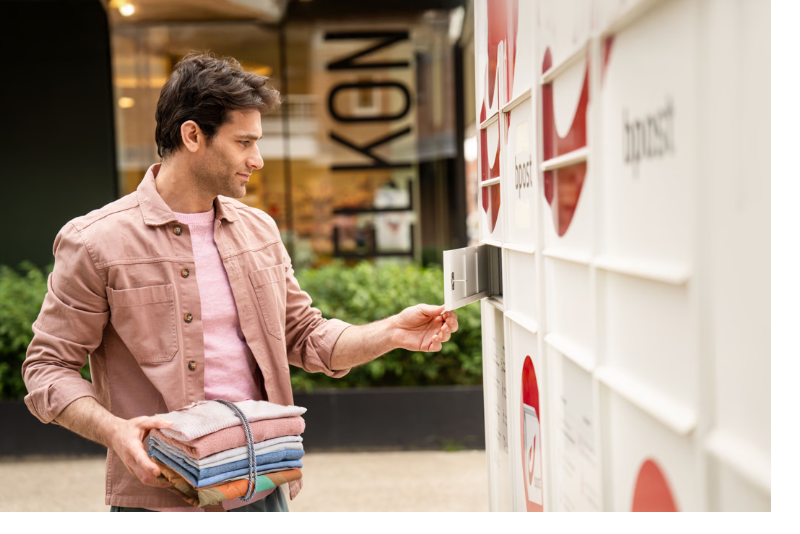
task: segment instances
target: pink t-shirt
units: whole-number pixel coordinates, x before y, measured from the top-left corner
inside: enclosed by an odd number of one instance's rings
[[[204,387],[206,400],[222,399],[236,402],[247,399],[264,400],[256,379],[257,364],[245,340],[240,324],[237,308],[225,269],[213,237],[215,214],[213,209],[207,212],[188,214],[174,213],[180,222],[189,226],[195,263],[196,277],[200,295],[202,327],[204,340]]]
[[[207,212],[187,214],[175,213],[178,221],[189,226],[196,272],[189,275],[196,276],[200,296],[202,325],[204,341],[204,387],[206,400],[222,399],[232,401],[239,401],[248,399],[266,400],[256,380],[257,364],[251,351],[246,342],[240,325],[238,313],[229,281],[213,237],[215,221],[215,213],[213,209]],[[226,510],[237,508],[248,503],[235,499],[222,502]],[[206,511],[201,508],[181,507],[156,509],[160,511]],[[251,503],[269,495],[274,490],[265,490],[254,495]]]

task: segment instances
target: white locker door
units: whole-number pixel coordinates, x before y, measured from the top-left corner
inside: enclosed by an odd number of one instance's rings
[[[500,270],[492,268],[490,245],[481,245],[479,246],[450,250],[443,253],[445,301],[445,310],[450,311],[459,308],[493,294],[492,272]]]

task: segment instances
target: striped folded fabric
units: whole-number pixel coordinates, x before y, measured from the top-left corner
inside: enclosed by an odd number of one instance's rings
[[[164,435],[182,442],[190,441],[223,429],[241,425],[241,421],[235,413],[225,405],[212,401],[201,401],[166,414],[156,414],[160,418],[174,423],[169,429],[161,429]],[[264,401],[246,400],[234,403],[244,414],[250,422],[299,416],[306,412],[305,408],[294,406],[284,406]]]
[[[194,487],[198,488],[210,486],[242,476],[247,476],[249,472],[249,463],[245,459],[243,468],[238,462],[234,462],[229,465],[218,466],[215,473],[200,478],[197,471],[188,466],[180,460],[162,452],[151,444],[149,456],[167,465],[179,474]],[[303,456],[303,451],[288,450],[266,455],[262,458],[262,463],[257,463],[257,474],[297,468],[302,468],[302,462],[298,459]]]
[[[152,430],[150,435],[157,438],[162,442],[167,443],[180,449],[193,458],[200,459],[229,450],[247,446],[247,441],[244,430],[241,424],[236,427],[231,427],[185,442],[174,439],[165,435],[162,430],[156,429]],[[289,436],[298,436],[305,430],[305,423],[302,417],[297,416],[278,419],[257,421],[251,424],[254,443],[259,443],[266,440]]]
[[[195,507],[201,507],[219,504],[223,501],[245,496],[250,482],[245,478],[226,482],[206,488],[195,488],[182,477],[168,466],[155,459],[156,464],[160,467],[162,474],[158,479],[170,482],[174,485],[168,489]],[[302,473],[300,469],[291,469],[282,471],[260,475],[256,479],[256,492],[272,489],[283,484],[289,484],[290,492],[290,498],[293,499],[302,487]]]
[[[222,403],[202,401],[176,411],[158,416],[173,423],[170,429],[155,429],[150,433],[148,456],[161,467],[162,477],[173,484],[172,491],[194,506],[209,506],[228,499],[247,496],[251,475],[248,442],[244,426],[234,410]],[[255,493],[272,490],[281,484],[288,483],[291,500],[297,495],[302,487],[301,461],[304,451],[300,435],[306,426],[301,416],[306,408],[294,406],[282,406],[264,401],[249,400],[233,403],[247,417],[255,462]]]
[[[204,470],[234,462],[248,459],[248,451],[246,446],[234,448],[199,459],[195,459],[181,449],[163,441],[152,435],[149,441],[152,445],[173,457],[182,460],[194,469]],[[254,451],[257,456],[284,450],[303,450],[302,437],[298,436],[286,436],[264,441],[254,444]]]

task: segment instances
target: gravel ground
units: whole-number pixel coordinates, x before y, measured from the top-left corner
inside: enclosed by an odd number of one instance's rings
[[[479,451],[439,452],[416,451],[412,452],[310,453],[304,457],[304,488],[296,500],[288,502],[292,512],[318,511],[488,511],[488,497],[485,452]],[[104,502],[105,460],[96,458],[44,459],[0,460],[0,481],[14,481],[15,490],[0,501],[0,511],[109,511]]]

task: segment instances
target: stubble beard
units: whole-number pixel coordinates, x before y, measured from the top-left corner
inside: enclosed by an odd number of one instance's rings
[[[212,150],[207,153],[201,162],[195,167],[194,172],[196,183],[198,188],[207,193],[215,196],[220,195],[232,198],[242,198],[246,192],[245,188],[238,185],[235,173],[231,173],[229,165],[226,165],[224,158]]]

